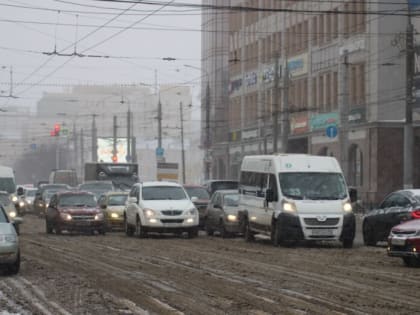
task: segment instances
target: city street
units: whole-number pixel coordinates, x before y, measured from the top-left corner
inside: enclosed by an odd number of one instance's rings
[[[109,233],[105,236],[93,235],[46,235],[44,221],[34,216],[25,216],[20,238],[22,259],[21,272],[16,276],[0,276],[0,314],[199,314],[416,314],[420,308],[418,293],[420,289],[420,276],[419,269],[405,267],[400,259],[386,257],[385,245],[374,248],[362,246],[359,234],[354,249],[342,249],[340,244],[301,244],[294,247],[274,247],[266,240],[260,240],[254,243],[246,243],[241,237],[224,239],[217,236],[209,237],[201,232],[197,239],[186,239],[173,236],[153,236],[146,239],[128,238],[123,232]]]

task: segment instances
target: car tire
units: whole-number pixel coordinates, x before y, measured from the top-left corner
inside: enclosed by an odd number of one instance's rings
[[[125,232],[127,236],[132,237],[134,234],[134,230],[129,224],[126,219],[125,217],[124,219],[124,226]]]
[[[47,220],[46,221],[46,233],[48,234],[52,234],[53,230],[53,229]]]
[[[229,237],[229,233],[226,230],[226,228],[222,219],[219,225],[220,226],[219,230],[220,236],[221,238],[225,238]]]
[[[405,266],[410,267],[420,267],[420,259],[415,257],[402,257],[403,261],[405,265]]]
[[[248,219],[245,219],[245,225],[244,238],[246,242],[251,242],[255,240],[255,234],[251,231],[249,221]]]
[[[17,257],[16,261],[8,266],[7,269],[8,274],[13,275],[17,274],[19,272],[20,268],[20,253],[19,251]]]
[[[59,235],[63,234],[62,233],[62,231],[60,227],[56,225],[54,229],[56,234]]]
[[[374,232],[370,224],[365,222],[363,225],[363,236],[364,244],[367,246],[376,246],[377,242],[376,238],[375,237]]]
[[[189,230],[188,231],[188,238],[190,238],[190,239],[198,237],[198,228],[194,228]]]
[[[103,229],[99,229],[98,232],[100,235],[106,235],[106,228],[101,228]]]
[[[352,239],[343,239],[342,244],[343,244],[343,248],[349,249],[353,247],[354,240]]]
[[[142,225],[141,220],[138,216],[136,222],[135,235],[139,238],[145,238],[147,235]]]
[[[278,221],[276,221],[274,222],[273,223],[271,237],[272,244],[277,247],[283,244],[283,241],[281,233],[281,229],[280,225]]]
[[[204,223],[205,229],[206,232],[208,236],[213,236],[214,232],[214,231],[210,226],[208,220],[206,219]]]

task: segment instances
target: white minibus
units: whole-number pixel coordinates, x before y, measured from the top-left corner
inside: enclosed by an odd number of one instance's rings
[[[247,241],[253,240],[255,234],[265,234],[270,236],[274,246],[288,241],[311,240],[315,241],[338,240],[342,242],[344,248],[352,247],[355,234],[355,221],[347,186],[340,165],[334,157],[316,156],[301,154],[276,154],[278,155],[245,156],[242,162],[239,187],[241,218],[244,230],[244,236]]]

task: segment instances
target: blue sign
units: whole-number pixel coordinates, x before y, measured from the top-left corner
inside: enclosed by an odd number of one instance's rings
[[[336,126],[335,125],[331,125],[326,128],[326,133],[327,137],[331,138],[335,138],[337,136],[338,130]]]
[[[30,146],[31,150],[36,150],[37,149],[37,145],[34,143],[33,142]]]
[[[164,154],[164,149],[160,147],[156,148],[156,156],[158,157],[162,157]]]
[[[416,7],[420,6],[420,0],[409,0],[408,3],[410,9],[416,8]]]

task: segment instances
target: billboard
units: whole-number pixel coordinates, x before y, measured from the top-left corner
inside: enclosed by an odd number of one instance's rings
[[[113,148],[113,137],[107,138],[97,138],[97,151],[98,161],[103,162],[112,162]],[[127,150],[127,138],[117,138],[116,140],[117,158],[117,162],[126,162]]]

